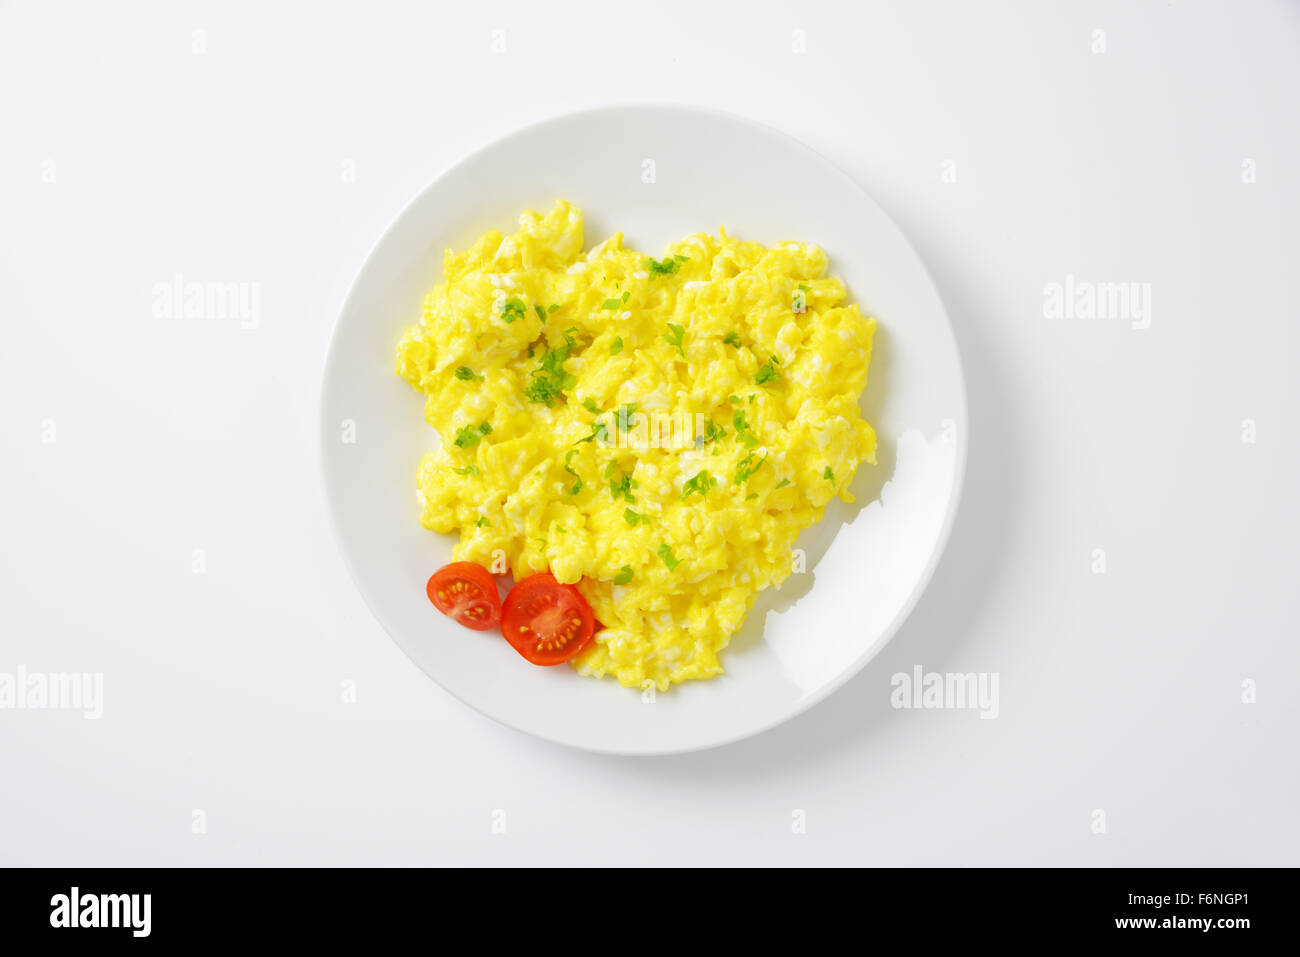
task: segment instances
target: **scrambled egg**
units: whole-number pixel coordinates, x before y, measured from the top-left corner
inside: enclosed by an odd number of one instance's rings
[[[875,435],[856,404],[867,378],[875,322],[848,303],[842,282],[824,275],[827,256],[815,245],[787,241],[772,247],[699,233],[670,245],[658,260],[626,248],[619,233],[585,253],[581,211],[560,200],[547,215],[525,212],[513,236],[490,231],[468,250],[444,254],[444,280],[427,296],[421,323],[406,330],[397,351],[397,372],[426,397],[425,416],[442,440],[418,465],[418,492],[423,526],[441,533],[460,532],[454,555],[516,578],[548,570],[562,583],[576,583],[599,619],[595,641],[571,663],[584,675],[612,675],[624,686],[665,689],[673,683],[720,674],[719,654],[740,626],[757,592],[789,576],[797,534],[820,519],[830,498],[853,499],[847,489],[861,461],[875,462]]]

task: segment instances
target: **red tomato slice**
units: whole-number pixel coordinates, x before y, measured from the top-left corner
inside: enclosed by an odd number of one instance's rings
[[[531,576],[517,583],[507,595],[503,607],[502,630],[508,642],[530,663],[545,666],[560,664],[572,658],[584,649],[593,639],[595,621],[592,609],[574,586],[558,583],[550,573]]]
[[[495,627],[501,619],[501,605],[495,580],[487,570],[474,562],[453,562],[440,569],[429,579],[426,588],[429,599],[439,611],[467,627],[476,630],[488,630]]]

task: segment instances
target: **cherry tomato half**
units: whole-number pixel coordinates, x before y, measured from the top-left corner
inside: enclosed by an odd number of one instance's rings
[[[569,660],[583,650],[593,639],[595,618],[592,609],[574,586],[558,583],[550,573],[543,573],[529,577],[517,583],[507,595],[503,606],[502,631],[508,642],[530,663],[545,666],[555,665]]]
[[[429,579],[426,588],[429,599],[439,611],[467,627],[476,630],[488,630],[496,626],[501,619],[502,609],[495,580],[487,570],[474,562],[453,562],[441,568]]]

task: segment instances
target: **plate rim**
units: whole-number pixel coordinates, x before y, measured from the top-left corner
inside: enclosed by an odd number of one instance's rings
[[[926,263],[898,224],[867,190],[835,162],[786,131],[747,116],[712,107],[662,101],[634,101],[553,114],[488,141],[441,170],[394,215],[373,243],[349,284],[348,291],[335,314],[321,367],[316,416],[318,429],[317,460],[331,534],[352,583],[372,617],[402,653],[429,680],[462,705],[500,725],[542,741],[590,753],[624,757],[654,757],[694,753],[723,747],[763,734],[813,709],[853,679],[891,642],[926,593],[947,549],[963,497],[971,428],[965,373],[959,344],[949,311]],[[630,110],[683,112],[740,124],[785,141],[817,162],[874,207],[915,260],[937,300],[954,354],[958,403],[956,410],[964,426],[956,444],[949,505],[929,560],[897,614],[862,654],[816,691],[802,696],[791,710],[744,731],[689,746],[637,749],[595,746],[566,740],[512,722],[475,706],[422,667],[379,615],[362,583],[352,556],[345,548],[328,470],[327,387],[337,360],[341,319],[352,310],[359,282],[407,212],[454,173],[474,163],[481,155],[553,124]]]

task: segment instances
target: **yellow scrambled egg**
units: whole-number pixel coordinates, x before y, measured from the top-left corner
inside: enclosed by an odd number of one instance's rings
[[[423,526],[441,533],[460,532],[455,556],[519,578],[549,569],[560,582],[577,583],[604,628],[573,664],[583,675],[614,675],[624,686],[658,687],[720,674],[719,653],[739,628],[757,592],[789,576],[798,533],[819,520],[830,498],[853,499],[847,489],[861,461],[875,462],[875,433],[859,413],[858,400],[866,382],[875,323],[848,302],[842,282],[824,275],[827,257],[818,246],[790,241],[772,247],[700,233],[670,245],[658,260],[627,248],[618,233],[585,253],[582,212],[560,200],[547,215],[525,212],[513,236],[491,231],[465,252],[444,254],[444,280],[427,296],[421,322],[407,330],[398,347],[397,372],[427,397],[424,414],[442,442],[419,463],[418,486]]]

